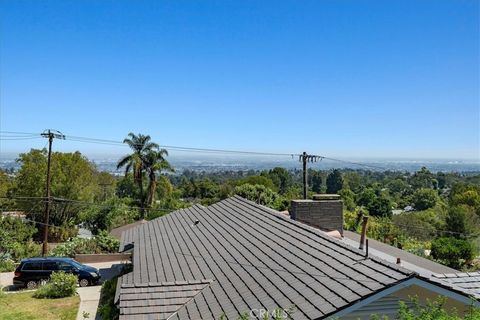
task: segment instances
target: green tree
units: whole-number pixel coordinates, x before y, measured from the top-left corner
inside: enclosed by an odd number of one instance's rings
[[[255,175],[244,178],[238,181],[238,185],[248,184],[255,185],[262,185],[272,190],[277,190],[276,186],[270,177],[268,177],[261,175]]]
[[[321,172],[316,170],[310,169],[307,176],[309,181],[308,182],[309,186],[311,186],[312,191],[316,193],[321,193],[322,191],[322,186],[323,184]]]
[[[424,188],[420,188],[415,191],[412,199],[414,208],[417,210],[425,210],[434,207],[439,199],[436,191],[431,189]]]
[[[14,188],[14,178],[9,175],[6,171],[2,170],[0,170],[0,206],[4,209],[15,208],[15,203],[14,201],[9,199],[5,199]]]
[[[93,202],[95,195],[98,190],[98,184],[96,180],[97,171],[93,163],[89,162],[80,152],[67,153],[57,152],[52,153],[51,174],[51,196],[58,198],[64,198],[72,201],[61,202],[63,201],[53,201],[50,217],[50,223],[59,226],[73,226],[77,221],[81,206],[75,201],[88,202]],[[30,152],[21,154],[17,160],[21,165],[16,177],[16,184],[12,193],[21,197],[36,197],[41,198],[45,196],[46,167],[47,159],[47,154],[46,150],[32,149]],[[17,206],[27,212],[29,217],[37,221],[43,219],[43,202],[39,201],[35,203],[23,201],[19,201]],[[51,228],[50,232],[55,232]]]
[[[134,181],[132,173],[130,173],[126,175],[121,177],[117,180],[116,185],[115,195],[120,198],[127,198],[138,199],[139,195],[139,191],[138,186]]]
[[[340,170],[336,169],[335,169],[327,176],[326,183],[327,188],[326,192],[330,194],[335,194],[339,192],[342,189],[343,185],[343,179]]]
[[[94,234],[98,234],[100,231],[105,230],[109,231],[114,228],[120,226],[134,222],[139,216],[138,210],[129,206],[128,199],[111,198],[102,204],[85,208],[80,215],[80,219],[85,227],[90,230]]]
[[[10,258],[17,260],[27,257],[29,253],[36,251],[33,245],[32,240],[33,235],[38,231],[35,226],[24,222],[20,219],[12,217],[0,217],[0,261],[4,258]]]
[[[144,158],[144,167],[148,175],[149,180],[147,197],[146,201],[147,205],[151,208],[155,197],[157,185],[157,173],[161,173],[163,171],[173,171],[173,169],[169,163],[165,158],[168,154],[167,150],[163,149],[157,150],[152,150],[147,153]]]
[[[280,194],[285,194],[288,190],[293,184],[293,179],[291,175],[286,169],[280,167],[276,167],[274,168],[267,173],[269,177],[277,188]]]
[[[145,156],[152,151],[158,150],[159,145],[151,141],[151,137],[149,135],[137,134],[130,132],[123,142],[129,146],[133,152],[131,154],[127,155],[120,159],[117,165],[117,169],[124,168],[126,177],[130,171],[132,171],[134,180],[138,187],[139,192],[138,197],[138,202],[141,208],[142,217],[145,213],[146,197],[144,193],[144,188],[143,181],[145,165]]]
[[[386,217],[391,216],[393,203],[386,193],[379,190],[375,190],[371,188],[366,188],[361,192],[357,198],[357,204],[361,205],[361,206],[365,207],[372,216],[382,216]]]
[[[347,187],[344,187],[339,193],[343,201],[343,203],[346,209],[351,211],[355,209],[356,205],[354,199],[355,194]]]
[[[447,215],[445,219],[447,231],[451,232],[454,237],[458,238],[470,238],[478,236],[480,232],[480,218],[475,212],[471,206],[465,205],[457,205],[449,207]]]
[[[479,216],[480,214],[480,193],[477,189],[471,188],[459,193],[453,194],[451,198],[451,205],[467,205],[474,209]]]
[[[422,167],[419,171],[415,172],[413,176],[410,179],[410,183],[414,189],[427,188],[433,188],[434,186],[434,180],[436,180],[434,176],[426,167]]]
[[[107,172],[99,172],[96,176],[96,180],[98,184],[98,187],[95,196],[95,201],[98,202],[106,201],[108,199],[114,196],[115,196],[116,184],[117,181],[113,175]]]
[[[244,185],[237,186],[234,190],[234,194],[238,195],[244,198],[277,210],[285,210],[288,205],[283,197],[279,195],[272,190],[262,185],[242,184]]]
[[[453,237],[444,237],[433,240],[431,246],[431,254],[433,258],[440,261],[448,266],[456,269],[460,269],[464,265],[470,262],[474,258],[475,254],[475,249],[473,245],[469,241],[462,239],[457,239]]]

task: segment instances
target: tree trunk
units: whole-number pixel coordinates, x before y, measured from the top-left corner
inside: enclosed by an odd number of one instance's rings
[[[144,219],[145,217],[145,197],[143,187],[143,174],[141,170],[139,173],[138,183],[139,185],[139,190],[140,196],[139,194],[140,206],[140,215],[141,219]]]

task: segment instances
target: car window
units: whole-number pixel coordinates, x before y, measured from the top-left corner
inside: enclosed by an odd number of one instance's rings
[[[28,262],[23,266],[22,270],[42,270],[42,262],[40,261],[36,262]]]
[[[56,261],[47,261],[43,262],[43,270],[48,271],[54,271],[58,270],[58,266]]]
[[[71,271],[75,269],[74,266],[67,262],[59,262],[58,265],[58,269],[64,271]]]

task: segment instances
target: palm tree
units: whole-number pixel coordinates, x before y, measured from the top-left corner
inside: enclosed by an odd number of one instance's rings
[[[124,167],[126,177],[131,170],[133,173],[133,177],[139,188],[139,199],[142,217],[144,214],[145,198],[143,188],[143,171],[145,167],[145,158],[147,154],[158,149],[159,145],[151,141],[151,136],[140,134],[136,135],[130,132],[123,142],[127,144],[132,149],[133,153],[125,156],[118,162],[117,169]]]
[[[170,164],[165,158],[168,154],[167,150],[163,149],[150,151],[145,157],[144,167],[148,175],[149,179],[147,198],[146,204],[150,207],[152,207],[156,190],[157,178],[156,174],[164,170],[173,171],[173,169]]]

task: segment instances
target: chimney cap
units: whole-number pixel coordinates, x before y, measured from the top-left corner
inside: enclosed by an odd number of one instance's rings
[[[317,194],[313,195],[313,200],[341,200],[340,195],[336,194]]]

